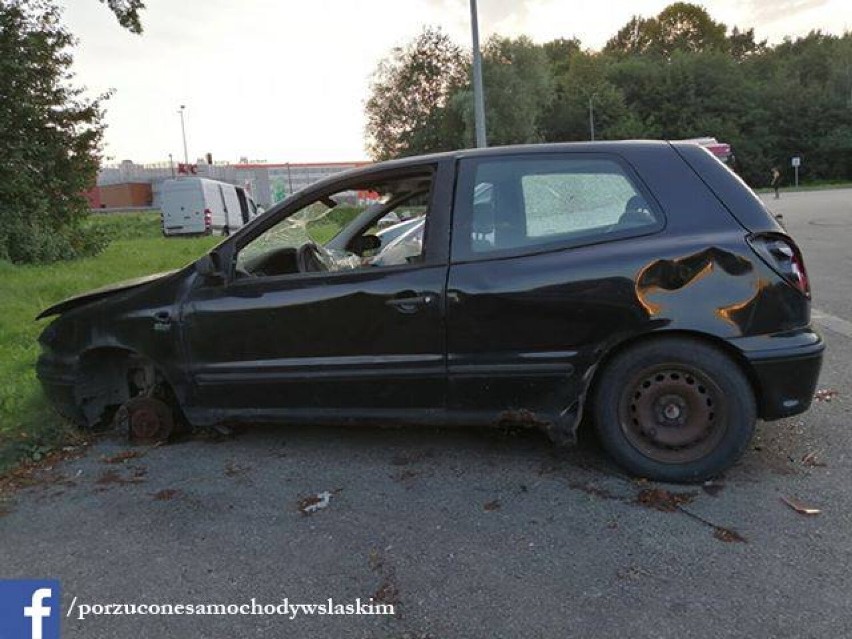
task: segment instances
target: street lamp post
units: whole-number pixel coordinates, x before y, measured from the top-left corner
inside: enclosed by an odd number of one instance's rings
[[[185,165],[188,166],[189,164],[188,159],[188,155],[186,137],[185,124],[184,115],[185,105],[180,105],[180,109],[179,112],[181,121],[181,125],[183,145],[184,153]]]
[[[479,36],[477,10],[477,5],[476,0],[470,0],[472,40],[473,72],[474,106],[475,132],[476,134],[476,146],[482,148],[487,147],[483,90],[482,71],[482,64],[481,53],[479,43]]]
[[[597,96],[594,93],[589,96],[589,117],[590,139],[591,141],[595,141],[595,131],[594,116],[593,99]]]

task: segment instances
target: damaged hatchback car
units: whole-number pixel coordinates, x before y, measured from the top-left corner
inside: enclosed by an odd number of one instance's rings
[[[810,327],[810,290],[800,250],[746,185],[701,147],[690,143],[607,142],[509,147],[455,152],[380,163],[322,181],[280,203],[184,269],[84,294],[46,309],[40,317],[59,315],[42,333],[37,375],[60,413],[87,427],[116,418],[136,436],[166,437],[176,418],[196,426],[262,422],[478,424],[517,422],[541,427],[558,443],[574,441],[581,420],[592,424],[610,455],[629,472],[659,480],[694,481],[715,475],[733,463],[747,447],[757,419],[776,420],[808,409],[821,367],[823,341]],[[339,215],[345,201],[350,216]]]

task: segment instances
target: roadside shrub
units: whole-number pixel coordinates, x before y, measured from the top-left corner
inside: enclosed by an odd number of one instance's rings
[[[3,225],[0,235],[5,241],[0,242],[0,258],[15,263],[48,263],[96,255],[108,244],[109,239],[105,230],[81,224],[66,225],[57,229],[46,228],[37,222],[27,224]]]

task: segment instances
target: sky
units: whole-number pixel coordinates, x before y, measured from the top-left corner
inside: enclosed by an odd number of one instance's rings
[[[167,162],[170,152],[178,162],[183,159],[179,106],[185,105],[186,136],[190,162],[210,152],[216,161],[320,162],[365,160],[363,110],[375,65],[394,48],[410,40],[426,25],[439,26],[461,45],[469,43],[469,0],[147,0],[142,20],[145,31],[140,37],[122,29],[108,9],[97,0],[61,0],[67,25],[79,40],[75,53],[76,82],[94,95],[110,90],[114,93],[106,104],[105,162]],[[585,48],[598,49],[634,15],[654,16],[673,0],[478,0],[481,40],[494,33],[507,36],[528,35],[538,43],[561,37],[578,37]],[[852,28],[852,0],[709,0],[701,3],[715,20],[743,28],[755,28],[757,37],[773,43],[817,29],[838,35]]]

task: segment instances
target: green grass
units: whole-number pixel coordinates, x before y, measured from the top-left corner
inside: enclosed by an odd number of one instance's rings
[[[53,412],[42,394],[35,375],[34,365],[38,354],[37,336],[50,320],[35,321],[35,316],[45,307],[72,295],[111,283],[139,276],[177,268],[194,260],[222,239],[217,237],[187,238],[165,238],[161,235],[159,216],[155,213],[92,216],[87,223],[104,228],[114,241],[97,257],[39,266],[15,265],[0,260],[0,354],[0,471],[23,456],[38,456],[51,447],[59,444],[70,431]]]

